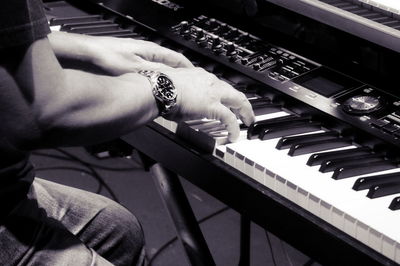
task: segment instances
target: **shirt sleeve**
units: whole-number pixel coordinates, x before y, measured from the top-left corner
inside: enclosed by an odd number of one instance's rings
[[[0,49],[4,49],[4,48],[29,44],[38,39],[44,38],[50,31],[44,12],[41,0],[6,0],[1,2],[0,15]]]

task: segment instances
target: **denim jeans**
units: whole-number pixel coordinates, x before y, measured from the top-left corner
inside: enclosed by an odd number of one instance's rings
[[[0,226],[0,265],[43,265],[60,266],[69,265],[73,266],[88,265],[144,265],[144,241],[142,229],[138,221],[127,209],[103,196],[36,178],[26,199],[17,206],[6,220]]]

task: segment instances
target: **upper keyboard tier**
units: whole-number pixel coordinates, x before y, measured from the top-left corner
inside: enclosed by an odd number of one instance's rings
[[[284,0],[267,0],[267,1],[283,7],[344,31],[372,42],[400,53],[400,47],[399,43],[400,37],[400,2],[391,0]]]

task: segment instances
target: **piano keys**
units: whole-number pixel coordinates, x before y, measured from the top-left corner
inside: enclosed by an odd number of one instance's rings
[[[310,152],[292,156],[288,153],[288,149],[281,149],[277,147],[283,138],[303,138],[306,144],[311,140],[306,137],[321,134],[332,135],[331,143],[335,143],[341,137],[328,131],[314,130],[316,131],[264,140],[257,138],[248,140],[246,130],[242,130],[241,137],[238,142],[222,144],[217,141],[213,154],[217,158],[293,202],[384,255],[399,263],[400,259],[400,228],[395,225],[400,223],[400,215],[391,206],[397,203],[400,192],[397,185],[400,180],[400,169],[397,161],[392,161],[378,153],[376,155],[371,148],[356,145],[349,141],[341,147],[325,145],[323,143]],[[309,160],[316,157],[316,151],[321,157],[325,154],[335,154],[336,158],[344,158],[345,165],[341,164],[322,172],[319,164],[328,164],[327,160],[310,165]],[[384,180],[371,182],[368,187],[353,189],[360,179],[366,180],[375,176],[393,177],[388,181]],[[383,195],[372,197],[370,191],[387,184],[392,185],[392,189],[388,191]],[[291,117],[287,112],[278,111],[262,118],[266,121],[281,117]],[[161,118],[157,121],[167,127],[171,123]],[[298,145],[294,143],[291,147]],[[341,172],[346,174],[341,176]]]

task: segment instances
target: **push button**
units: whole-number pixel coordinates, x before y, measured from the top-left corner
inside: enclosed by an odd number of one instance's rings
[[[389,124],[389,121],[385,120],[377,120],[373,122],[372,121],[371,126],[378,128],[381,128]]]
[[[394,124],[389,124],[385,126],[382,129],[387,132],[389,133],[393,133],[399,130],[400,128],[398,125]]]

